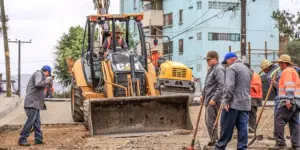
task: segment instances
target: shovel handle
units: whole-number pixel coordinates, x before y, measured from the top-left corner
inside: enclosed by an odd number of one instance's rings
[[[204,103],[205,102],[201,102],[201,104],[197,119],[196,126],[196,127],[194,131],[193,138],[191,143],[191,147],[194,147],[195,141],[196,136],[197,134],[199,123],[201,116],[202,111]]]

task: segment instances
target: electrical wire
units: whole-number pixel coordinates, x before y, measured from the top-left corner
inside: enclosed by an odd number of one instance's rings
[[[55,60],[39,60],[37,61],[33,61],[21,62],[21,64],[26,63],[32,63],[45,62],[52,62]],[[12,63],[19,63],[17,62],[9,62]],[[0,64],[4,64],[6,63],[2,62]]]

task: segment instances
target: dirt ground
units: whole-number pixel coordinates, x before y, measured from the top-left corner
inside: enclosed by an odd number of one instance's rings
[[[43,130],[45,145],[35,145],[28,147],[20,147],[17,143],[19,135],[21,130],[21,126],[8,126],[0,130],[0,149],[31,149],[29,150],[38,149],[49,149],[53,150],[58,149],[107,149],[128,150],[132,149],[151,150],[157,150],[161,149],[166,150],[179,150],[184,148],[184,146],[189,146],[192,138],[192,132],[181,130],[173,131],[169,133],[159,134],[153,134],[145,135],[140,137],[124,138],[114,138],[99,136],[91,137],[88,132],[84,129],[83,125],[74,125],[69,124],[65,125],[42,125],[42,132]],[[273,129],[273,117],[272,117],[261,132],[264,136],[264,140],[260,141],[256,141],[249,149],[267,149],[267,147],[274,144],[274,141],[270,141],[266,138],[272,135]],[[199,127],[196,143],[196,148],[202,147],[207,144],[209,140],[204,121],[204,113],[203,113]],[[190,109],[190,113],[192,120],[193,124],[195,125],[197,114],[200,106],[191,106]],[[262,125],[268,117],[272,115],[273,108],[266,108],[260,125]],[[237,139],[233,138],[229,145],[227,149],[236,149],[236,140]],[[34,135],[32,134],[29,139],[29,142],[33,144],[34,142]]]

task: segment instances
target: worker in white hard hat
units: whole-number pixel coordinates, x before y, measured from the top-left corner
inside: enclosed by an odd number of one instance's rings
[[[158,48],[156,47],[152,48],[151,51],[150,60],[151,60],[153,65],[156,67],[158,67],[158,60],[161,56]]]

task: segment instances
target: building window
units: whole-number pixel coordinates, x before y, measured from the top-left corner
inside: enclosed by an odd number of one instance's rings
[[[173,25],[173,17],[172,13],[168,13],[170,14],[165,14],[164,17],[164,26],[169,26]]]
[[[179,39],[179,54],[183,54],[183,39]]]
[[[136,0],[133,0],[133,9],[137,9]]]
[[[179,23],[183,23],[183,10],[181,10],[183,9],[179,10]]]
[[[120,13],[123,14],[124,14],[124,6],[125,8],[124,4],[125,2],[124,1],[126,0],[120,0],[120,4],[121,2],[120,7]]]
[[[240,34],[236,33],[210,33],[212,32],[208,33],[208,40],[213,41],[240,41]]]
[[[173,41],[170,41],[170,45],[169,46],[169,42],[164,42],[163,45],[163,55],[167,55],[169,50],[170,50],[170,54],[173,54]]]
[[[202,7],[202,1],[197,1],[197,9],[201,9]]]
[[[197,40],[202,40],[202,33],[200,32],[198,33],[197,34]]]
[[[208,4],[209,2],[208,8],[211,9],[223,9],[223,10],[227,9],[231,7],[231,8],[237,6],[238,6],[239,3],[227,2],[223,2],[209,1]],[[239,7],[236,7],[236,10],[239,10]]]

